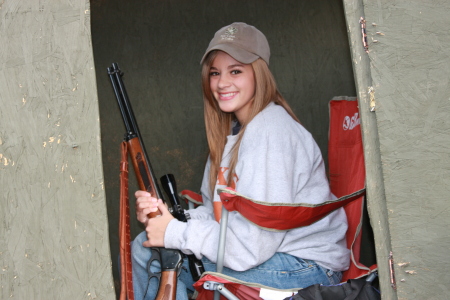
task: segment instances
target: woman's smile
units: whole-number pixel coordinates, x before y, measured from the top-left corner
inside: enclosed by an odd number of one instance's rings
[[[223,101],[230,100],[238,93],[235,92],[231,92],[233,93],[227,93],[225,94],[219,93],[220,99],[221,100]]]

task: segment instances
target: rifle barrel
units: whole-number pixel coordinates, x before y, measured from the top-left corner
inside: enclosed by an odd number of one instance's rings
[[[127,142],[132,139],[136,137],[138,138],[140,146],[142,149],[142,153],[145,159],[145,162],[150,172],[151,181],[155,184],[155,193],[154,197],[164,200],[161,190],[156,179],[142,138],[140,132],[132,107],[130,103],[126,89],[124,84],[122,80],[123,73],[120,69],[118,63],[113,63],[111,67],[107,69],[110,77],[117,100],[127,132],[125,135],[125,139]]]

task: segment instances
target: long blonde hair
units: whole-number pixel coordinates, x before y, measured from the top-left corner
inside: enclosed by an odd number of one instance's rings
[[[228,135],[230,134],[232,121],[235,117],[233,113],[226,113],[220,110],[218,103],[214,97],[210,87],[210,69],[218,51],[211,51],[205,59],[202,66],[202,85],[204,105],[204,115],[207,139],[210,153],[211,166],[210,168],[209,181],[211,192],[213,192],[216,183],[222,157]],[[241,141],[248,123],[272,101],[276,104],[281,105],[289,114],[293,119],[300,123],[287,102],[278,91],[275,80],[265,61],[260,58],[251,63],[253,69],[255,80],[255,94],[253,99],[251,108],[244,124],[241,124],[241,129],[238,139],[232,149],[227,183],[230,187],[233,178],[235,169],[238,159],[238,152]]]

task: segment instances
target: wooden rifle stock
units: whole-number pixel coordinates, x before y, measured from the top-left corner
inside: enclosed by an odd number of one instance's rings
[[[145,158],[146,156],[144,151],[142,148],[142,142],[136,137],[127,141],[132,163],[136,174],[136,178],[140,189],[149,192],[154,198],[162,199],[159,190],[149,163]],[[159,286],[158,293],[155,299],[158,300],[175,300],[176,298],[177,277],[179,265],[171,269],[164,269],[164,256],[161,254],[161,263],[162,271],[160,276],[153,274],[154,276],[159,278]],[[148,214],[148,218],[154,218],[161,214],[160,210]],[[173,251],[178,252],[177,250],[169,249],[160,249],[160,251]],[[179,257],[182,263],[181,253]]]
[[[119,106],[126,129],[125,140],[130,158],[132,162],[138,183],[140,189],[148,192],[154,197],[163,200],[160,190],[150,164],[139,130],[125,87],[121,79],[122,73],[116,63],[112,63],[112,67],[108,68],[108,72]],[[149,277],[157,277],[159,280],[159,288],[156,300],[176,300],[177,275],[182,263],[182,255],[180,251],[172,249],[159,248],[151,254],[156,253],[161,263],[161,273],[156,274],[149,272]],[[134,300],[132,284],[129,224],[129,219],[126,213],[127,219],[122,221],[122,210],[121,213],[120,229],[121,259],[126,261],[121,263],[121,266],[130,266],[121,270],[122,289],[127,288],[126,292],[121,291],[120,300]],[[148,215],[150,219],[157,216],[162,213],[159,210]],[[124,229],[129,232],[123,233]],[[128,239],[123,242],[122,238]],[[128,173],[127,169],[124,173]],[[127,224],[124,224],[126,220]]]
[[[167,300],[176,299],[176,292],[177,276],[176,272],[163,272],[161,276],[159,290],[156,299],[161,300]]]
[[[130,154],[131,159],[136,175],[136,177],[140,190],[144,190],[150,193],[152,197],[156,198],[161,199],[161,196],[156,185],[154,177],[148,164],[145,158],[146,156],[143,149],[138,137],[135,137],[127,141],[128,147]],[[162,214],[159,210],[148,214],[148,218],[152,218]]]

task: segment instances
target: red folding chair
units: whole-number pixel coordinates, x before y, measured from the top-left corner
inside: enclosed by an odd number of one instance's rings
[[[365,186],[365,171],[362,138],[360,123],[360,118],[357,99],[354,97],[335,97],[329,102],[330,120],[330,125],[328,149],[328,156],[330,187],[333,194],[338,197],[351,193]],[[351,250],[351,263],[349,269],[343,273],[342,283],[349,279],[353,279],[362,277],[376,270],[377,266],[375,265],[368,267],[360,263],[361,237],[362,232],[363,212],[365,197],[362,197],[344,206],[346,212],[348,223],[348,229],[346,234],[347,248]]]
[[[265,203],[248,198],[229,188],[219,190],[223,207],[221,225],[221,236],[219,246],[217,266],[218,272],[206,272],[194,286],[198,293],[198,300],[212,299],[215,291],[214,299],[244,299],[249,300],[270,299],[260,297],[261,292],[274,295],[279,294],[281,300],[299,290],[279,290],[253,283],[244,282],[221,274],[223,263],[223,255],[226,232],[227,215],[229,211],[237,211],[250,221],[262,227],[278,230],[285,230],[308,225],[322,218],[332,211],[343,206],[347,215],[349,228],[346,235],[348,248],[351,252],[351,261],[349,269],[343,273],[342,282],[367,275],[376,270],[376,265],[368,267],[360,263],[361,230],[365,191],[364,187],[365,173],[361,134],[357,102],[355,98],[337,97],[330,101],[329,163],[331,190],[339,199],[317,205],[303,204],[283,204]],[[193,199],[197,204],[201,202],[199,195],[188,191],[182,191],[181,196],[186,199]],[[286,215],[293,216],[288,220],[284,219]]]

